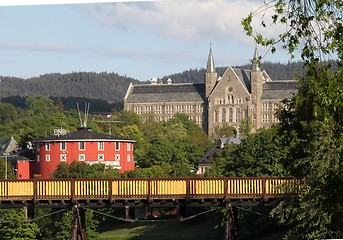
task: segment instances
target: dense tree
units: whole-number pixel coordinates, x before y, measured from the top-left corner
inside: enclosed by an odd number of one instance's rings
[[[4,124],[8,122],[17,120],[18,116],[17,110],[15,108],[12,104],[4,103],[0,103],[0,124]]]
[[[272,24],[282,24],[287,26],[286,31],[279,34],[279,39],[270,38],[259,33],[254,34],[255,40],[265,46],[270,46],[272,51],[276,50],[275,46],[276,42],[282,42],[285,49],[293,55],[300,48],[301,56],[306,61],[306,74],[299,79],[298,94],[288,103],[288,107],[280,113],[281,125],[280,132],[284,138],[284,145],[289,147],[291,155],[284,165],[294,174],[301,174],[304,178],[304,184],[303,190],[299,197],[299,204],[290,206],[284,205],[279,206],[280,212],[288,214],[276,214],[282,221],[289,220],[293,227],[287,237],[291,239],[304,239],[343,238],[343,215],[342,194],[336,194],[342,192],[343,172],[343,156],[342,148],[343,138],[342,131],[343,108],[342,104],[343,90],[342,86],[343,69],[342,65],[343,55],[343,45],[342,36],[343,32],[342,1],[338,0],[330,1],[323,0],[289,1],[280,0],[269,2],[256,12],[251,14],[242,21],[247,34],[252,36],[254,31],[251,24],[255,16],[269,8],[275,10],[271,20]],[[339,58],[337,66],[333,69],[331,62],[323,61],[332,56]],[[266,27],[265,18],[262,18],[262,26]]]
[[[91,165],[83,162],[79,162],[73,161],[70,165],[67,163],[62,163],[58,165],[56,170],[53,175],[54,178],[118,178],[121,176],[120,175],[117,169],[114,169],[103,164],[93,164]]]
[[[56,97],[72,97],[79,98],[98,99],[101,95],[101,99],[112,103],[114,102],[121,103],[123,99],[130,82],[137,83],[138,81],[134,79],[119,75],[115,73],[108,73],[104,72],[100,73],[88,72],[75,72],[66,74],[54,73],[42,75],[41,76],[28,79],[24,79],[9,77],[1,77],[0,88],[0,98],[12,96],[36,96],[43,95],[49,97],[51,96]]]
[[[212,137],[213,139],[217,139],[225,137],[231,137],[236,136],[238,132],[236,128],[228,124],[222,124],[224,125],[215,127],[213,136]]]
[[[11,240],[15,239],[20,240],[29,240],[40,239],[41,234],[39,228],[37,224],[33,222],[24,222],[24,214],[22,210],[12,209],[8,209],[4,210],[0,210],[0,233],[1,239],[6,240]]]
[[[271,129],[260,129],[255,134],[251,134],[245,137],[239,145],[233,144],[227,145],[224,149],[216,151],[213,161],[213,168],[209,171],[208,175],[213,176],[239,176],[243,177],[250,176],[248,177],[277,176],[286,176],[289,174],[282,165],[288,157],[289,148],[285,148],[275,127]]]
[[[226,176],[226,168],[234,164],[236,160],[235,159],[235,153],[239,145],[235,144],[228,144],[222,149],[217,149],[213,157],[212,164],[211,168],[205,172],[205,176],[214,177],[221,177]]]
[[[329,1],[325,0],[307,0],[303,1],[291,0],[273,0],[266,3],[257,10],[241,21],[244,29],[249,36],[253,36],[256,42],[264,46],[270,46],[272,52],[276,52],[276,44],[281,42],[284,48],[294,57],[294,53],[300,48],[301,56],[306,62],[317,61],[331,54],[338,56],[339,59],[343,59],[343,44],[341,40],[343,32],[342,1],[338,0]],[[253,22],[254,18],[258,18],[260,22],[259,14],[263,16],[260,25],[265,28],[270,27],[270,25],[280,25],[285,27],[283,32],[279,33],[278,38],[267,36],[253,28]],[[271,8],[273,12],[268,20],[265,14]]]

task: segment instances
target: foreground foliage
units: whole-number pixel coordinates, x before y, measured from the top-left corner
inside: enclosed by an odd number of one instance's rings
[[[288,108],[280,112],[281,126],[279,133],[285,146],[289,146],[290,154],[288,159],[283,166],[293,175],[304,177],[305,186],[299,197],[299,204],[281,204],[272,214],[283,223],[290,224],[291,229],[286,238],[291,239],[310,239],[343,238],[343,203],[342,199],[343,167],[343,70],[342,62],[343,58],[343,3],[339,0],[328,1],[324,0],[307,0],[303,1],[289,0],[269,1],[254,13],[243,19],[242,23],[247,34],[254,37],[256,42],[271,48],[272,52],[276,52],[276,44],[279,42],[283,43],[283,48],[293,55],[300,48],[301,56],[306,62],[306,74],[298,80],[298,95],[286,103]],[[278,39],[264,35],[259,32],[255,33],[251,23],[257,15],[265,13],[271,8],[274,12],[271,16],[271,24],[280,24],[285,26],[285,31],[280,33]],[[337,61],[334,67],[326,60],[335,55]],[[260,23],[264,27],[269,26],[265,15]]]

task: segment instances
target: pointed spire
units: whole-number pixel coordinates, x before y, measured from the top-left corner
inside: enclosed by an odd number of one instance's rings
[[[253,58],[252,63],[252,70],[255,71],[261,71],[260,64],[260,59],[257,48],[257,45],[255,45],[255,49]]]
[[[215,72],[214,61],[213,55],[212,52],[211,43],[210,45],[210,49],[207,63],[207,67],[206,72],[209,73],[213,73]]]

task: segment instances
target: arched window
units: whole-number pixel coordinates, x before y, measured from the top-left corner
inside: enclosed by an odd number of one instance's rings
[[[233,110],[231,107],[229,110],[229,122],[233,122]]]
[[[236,122],[238,122],[239,123],[241,119],[240,120],[241,116],[240,113],[241,115],[240,108],[237,108],[236,111]]]
[[[226,110],[224,107],[222,110],[222,122],[226,122]]]

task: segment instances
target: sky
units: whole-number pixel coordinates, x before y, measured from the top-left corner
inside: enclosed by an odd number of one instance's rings
[[[207,57],[211,46],[216,67],[237,65],[249,63],[254,53],[255,43],[251,37],[246,36],[240,23],[241,19],[257,9],[263,4],[263,0],[179,0],[145,1],[108,1],[104,3],[94,0],[77,1],[59,0],[0,0],[0,76],[8,76],[28,78],[50,73],[66,73],[83,71],[88,72],[113,72],[142,81],[150,80],[153,76],[159,78],[170,74],[182,72],[186,70],[206,67]],[[264,56],[263,61],[268,61],[285,63],[290,59],[280,48],[276,54],[267,53],[267,49],[258,46],[259,54]],[[276,36],[280,31],[278,27],[268,27],[265,33]]]

